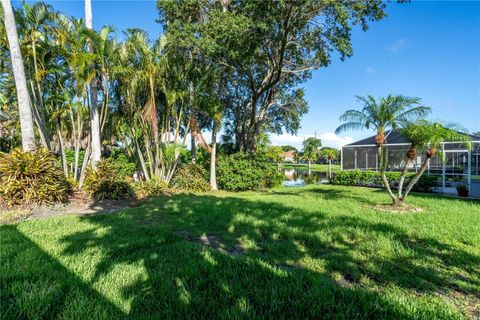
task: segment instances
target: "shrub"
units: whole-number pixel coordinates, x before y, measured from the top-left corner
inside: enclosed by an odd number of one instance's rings
[[[35,152],[24,152],[19,149],[17,149],[8,154],[0,153],[0,197],[2,202],[9,206],[20,204],[45,203],[61,202],[66,201],[71,190],[71,188],[62,171],[56,162],[55,156],[46,149],[40,149]]]
[[[89,192],[90,195],[95,201],[107,199],[114,200],[134,197],[134,193],[129,183],[123,179],[120,175],[117,167],[111,159],[107,159],[97,163],[97,167],[94,171],[91,167],[87,168],[87,172],[84,184],[85,190]]]
[[[217,182],[220,189],[232,191],[256,190],[269,188],[277,186],[282,182],[283,178],[282,174],[279,173],[275,167],[268,163],[268,159],[264,155],[258,154],[237,153],[227,156],[219,157],[217,161]]]
[[[206,178],[206,172],[204,168],[196,164],[189,163],[191,164],[184,164],[178,167],[176,170],[171,183],[172,188],[179,190],[198,192],[205,192],[210,190],[210,186]]]
[[[358,186],[377,187],[383,187],[383,182],[381,178],[380,172],[374,171],[360,171],[356,170],[354,171],[341,171],[336,173],[332,179],[332,183],[340,185]],[[423,174],[413,188],[414,191],[427,192],[431,192],[432,188],[438,186],[438,176]],[[386,176],[392,187],[397,187],[401,176],[401,172],[385,172]],[[406,177],[404,185],[405,187],[411,178],[416,174],[410,172]]]
[[[469,194],[469,190],[467,185],[462,183],[456,186],[456,189],[459,196],[463,197],[467,197]]]
[[[155,178],[150,180],[146,181],[139,182],[134,184],[136,194],[138,198],[145,198],[162,195],[163,194],[168,190],[168,184],[164,181]]]
[[[134,173],[137,168],[136,164],[130,161],[123,149],[117,148],[113,148],[111,154],[110,158],[111,158],[117,167],[120,176],[124,177],[126,176],[131,177]]]

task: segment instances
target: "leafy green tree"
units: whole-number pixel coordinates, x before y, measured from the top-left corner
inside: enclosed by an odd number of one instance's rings
[[[329,65],[332,55],[339,55],[341,60],[354,54],[351,44],[351,29],[353,25],[360,25],[364,31],[368,28],[368,22],[379,20],[385,16],[384,8],[385,4],[381,1],[347,1],[343,2],[306,0],[300,1],[258,1],[254,0],[240,1],[181,1],[158,0],[157,5],[160,15],[159,21],[173,43],[195,54],[196,59],[211,64],[219,65],[223,68],[226,81],[225,103],[227,101],[225,117],[225,130],[234,136],[237,150],[256,150],[258,136],[264,129],[276,133],[286,132],[294,133],[298,130],[302,115],[308,111],[303,89],[298,86],[309,78],[312,71]]]
[[[308,168],[310,169],[312,160],[313,161],[315,161],[319,158],[320,154],[321,140],[315,137],[309,137],[303,141],[303,159],[307,160],[308,162]]]
[[[281,147],[284,152],[293,151],[298,152],[298,149],[293,146],[289,145],[283,145],[285,146],[281,146]]]
[[[373,129],[376,133],[375,140],[379,162],[379,166],[383,183],[394,204],[398,201],[391,189],[390,184],[385,174],[386,164],[387,159],[386,155],[386,151],[383,147],[389,138],[385,133],[389,130],[398,128],[405,125],[410,121],[414,121],[422,118],[429,114],[431,110],[430,107],[422,106],[420,98],[397,95],[398,96],[389,95],[378,100],[371,96],[362,97],[357,95],[357,100],[363,104],[362,110],[347,110],[339,119],[344,123],[336,129],[336,135],[350,130]]]
[[[270,146],[267,148],[266,157],[273,162],[278,163],[276,164],[280,165],[280,163],[283,159],[283,156],[284,152],[281,147],[277,146]]]

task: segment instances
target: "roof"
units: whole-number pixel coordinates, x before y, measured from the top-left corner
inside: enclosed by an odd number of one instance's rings
[[[296,153],[296,151],[295,150],[291,150],[283,153],[283,157],[294,157]]]
[[[399,130],[388,130],[385,135],[386,137],[386,144],[409,144],[410,142],[401,134]],[[375,135],[369,137],[352,143],[345,146],[363,146],[372,145],[372,146],[376,145],[375,142]],[[471,140],[476,141],[480,141],[480,137],[475,135],[467,134],[467,136],[469,136]]]

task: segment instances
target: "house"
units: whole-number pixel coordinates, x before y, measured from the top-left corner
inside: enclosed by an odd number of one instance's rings
[[[296,152],[295,150],[289,150],[291,151],[287,151],[282,154],[283,162],[295,162],[295,158]]]
[[[447,142],[443,143],[441,153],[444,154],[445,161],[441,161],[439,156],[432,158],[427,172],[432,175],[440,175],[440,182],[438,190],[444,193],[456,193],[455,187],[459,183],[463,183],[467,185],[471,195],[476,195],[480,196],[480,136],[470,135],[472,146],[471,150],[467,150],[462,142]],[[341,156],[341,164],[342,170],[378,170],[378,160],[375,142],[375,135],[352,143],[342,147]],[[391,130],[386,132],[386,138],[387,142],[385,145],[388,151],[387,171],[399,171],[404,169],[406,154],[410,147],[409,141],[397,130]],[[418,153],[416,159],[410,166],[411,171],[417,171],[425,159],[425,153]]]

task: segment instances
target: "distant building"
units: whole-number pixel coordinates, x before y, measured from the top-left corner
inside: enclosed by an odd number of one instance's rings
[[[432,158],[427,172],[432,175],[439,175],[439,191],[446,193],[452,193],[456,192],[455,187],[458,183],[463,183],[468,186],[471,195],[480,195],[480,137],[475,135],[469,135],[472,143],[472,150],[466,150],[464,145],[459,142],[446,142],[442,144],[441,152],[445,157],[445,161],[442,162],[440,156]],[[342,153],[341,160],[342,170],[378,170],[378,161],[375,142],[375,135],[365,139],[346,145],[342,149]],[[409,141],[397,130],[386,131],[387,142],[385,145],[388,151],[387,171],[399,171],[403,170],[405,163],[405,156],[410,147]],[[425,153],[418,153],[417,158],[410,166],[410,171],[417,171],[425,159]]]
[[[284,162],[295,162],[295,158],[296,152],[295,150],[289,150],[291,151],[284,152],[282,156]]]

